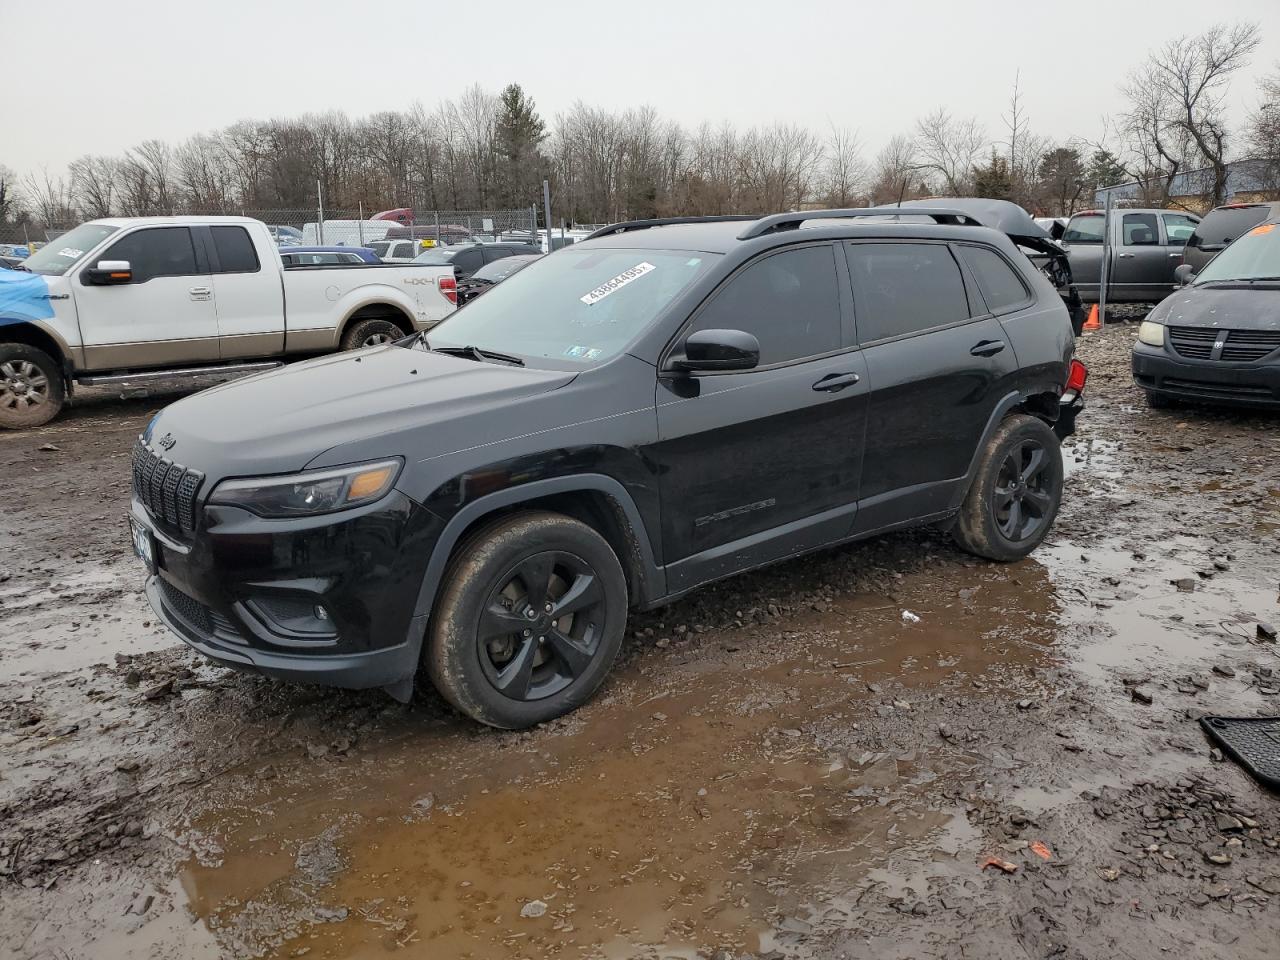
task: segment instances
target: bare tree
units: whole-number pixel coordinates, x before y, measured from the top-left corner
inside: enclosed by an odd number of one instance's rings
[[[862,154],[862,144],[857,132],[844,128],[838,128],[833,125],[827,141],[821,183],[824,203],[837,208],[851,207],[859,203],[865,196],[869,172],[867,164]]]
[[[53,178],[47,169],[43,169],[38,176],[32,172],[22,179],[22,190],[28,201],[36,218],[45,225],[65,228],[78,219],[69,185],[64,177]]]
[[[91,219],[111,216],[114,211],[113,199],[119,170],[119,162],[115,157],[86,155],[72,162],[68,168],[71,190],[82,215]]]
[[[1132,146],[1145,164],[1155,164],[1164,174],[1168,185],[1180,168],[1192,163],[1210,168],[1212,179],[1206,191],[1214,205],[1222,204],[1227,192],[1227,151],[1229,135],[1224,108],[1229,79],[1248,63],[1261,41],[1256,23],[1241,23],[1233,26],[1217,25],[1200,34],[1172,39],[1150,54],[1145,64],[1131,75],[1123,90],[1131,103],[1124,125]]]
[[[917,121],[915,138],[920,170],[935,174],[942,179],[940,185],[945,192],[958,196],[966,195],[971,190],[973,170],[979,158],[989,145],[987,134],[976,118],[953,119],[944,106]]]
[[[896,135],[890,139],[877,155],[873,169],[870,192],[872,202],[878,204],[889,203],[922,195],[927,190],[920,173],[920,167],[917,156],[915,141],[907,135]]]
[[[1264,181],[1269,191],[1280,191],[1280,64],[1277,64],[1272,73],[1262,79],[1259,84],[1260,104],[1249,120],[1248,135],[1249,150],[1262,164]]]

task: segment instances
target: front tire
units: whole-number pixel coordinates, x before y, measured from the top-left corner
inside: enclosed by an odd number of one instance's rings
[[[1147,405],[1150,409],[1159,410],[1169,409],[1175,406],[1176,402],[1167,395],[1156,391],[1148,390],[1145,393]]]
[[[1005,562],[1021,559],[1029,554],[1040,544],[1051,528],[1061,501],[1064,474],[1059,439],[1044,422],[1032,416],[1018,414],[1008,417],[999,426],[981,453],[977,472],[960,512],[953,534],[956,541],[966,551],[987,559]]]
[[[573,519],[554,513],[523,513],[496,521],[468,539],[450,565],[431,622],[424,665],[435,687],[458,710],[479,722],[505,729],[519,729],[554,719],[582,705],[596,692],[614,662],[624,635],[629,598],[622,566],[610,546],[595,530]]]
[[[388,320],[376,318],[354,322],[342,338],[341,349],[347,351],[390,343],[405,336],[404,331],[394,323]]]
[[[23,344],[0,344],[0,428],[21,429],[40,426],[54,419],[62,408],[65,398],[65,387],[61,372],[55,360],[42,350]]]

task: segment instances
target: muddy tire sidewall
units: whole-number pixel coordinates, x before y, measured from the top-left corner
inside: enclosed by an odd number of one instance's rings
[[[1001,562],[1012,562],[1026,557],[1040,544],[1051,529],[1060,506],[1064,477],[1060,443],[1050,427],[1036,417],[1016,413],[1002,421],[984,447],[980,457],[978,469],[953,528],[953,537],[961,548],[980,557]],[[999,529],[994,504],[994,493],[1003,463],[1015,444],[1028,439],[1038,440],[1049,456],[1048,467],[1052,502],[1047,518],[1033,537],[1020,541],[1011,540]]]
[[[522,513],[488,524],[466,539],[451,562],[439,592],[429,626],[423,665],[432,684],[457,710],[482,723],[504,729],[520,729],[550,720],[576,709],[592,697],[612,667],[625,634],[628,600],[625,576],[618,558],[605,539],[588,526],[558,513]],[[572,553],[587,563],[599,579],[605,596],[605,623],[593,661],[567,688],[543,699],[528,701],[510,699],[494,688],[483,671],[476,636],[481,611],[500,577],[523,558],[549,549]]]
[[[50,355],[37,348],[21,344],[0,344],[0,366],[11,362],[32,364],[39,369],[47,382],[47,393],[42,402],[32,405],[22,412],[0,403],[0,429],[27,429],[40,426],[53,420],[60,413],[65,401],[65,386],[59,365]],[[4,400],[5,394],[0,391],[0,400]]]
[[[341,344],[341,349],[345,351],[359,349],[366,345],[366,341],[371,337],[382,334],[393,340],[399,339],[405,336],[404,331],[394,323],[388,320],[377,318],[372,318],[354,323],[344,334]]]

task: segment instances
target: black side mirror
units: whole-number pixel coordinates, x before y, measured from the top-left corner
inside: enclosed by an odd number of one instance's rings
[[[96,265],[85,270],[84,275],[85,282],[92,285],[108,285],[127,284],[133,282],[133,276],[130,261],[99,260]]]
[[[1180,287],[1188,285],[1195,276],[1194,269],[1191,264],[1184,263],[1178,266],[1174,272],[1174,277],[1176,285]]]
[[[693,332],[687,337],[680,352],[671,357],[671,365],[676,369],[686,371],[727,371],[752,369],[759,365],[760,349],[758,340],[754,335],[740,330],[710,329]]]

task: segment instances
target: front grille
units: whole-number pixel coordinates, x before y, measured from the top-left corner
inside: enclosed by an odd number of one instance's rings
[[[194,532],[196,521],[196,499],[204,479],[204,474],[166,459],[153,451],[140,439],[132,454],[133,491],[138,500],[144,504],[153,516],[184,532]]]
[[[1269,398],[1273,397],[1273,392],[1269,387],[1243,384],[1233,384],[1165,377],[1162,382],[1163,387],[1193,391],[1205,394],[1214,394],[1247,398]]]
[[[1176,353],[1188,359],[1215,360],[1230,362],[1257,362],[1280,348],[1280,331],[1238,330],[1220,330],[1211,328],[1183,327],[1169,326],[1170,344]],[[1220,351],[1216,345],[1219,339],[1223,342]]]

